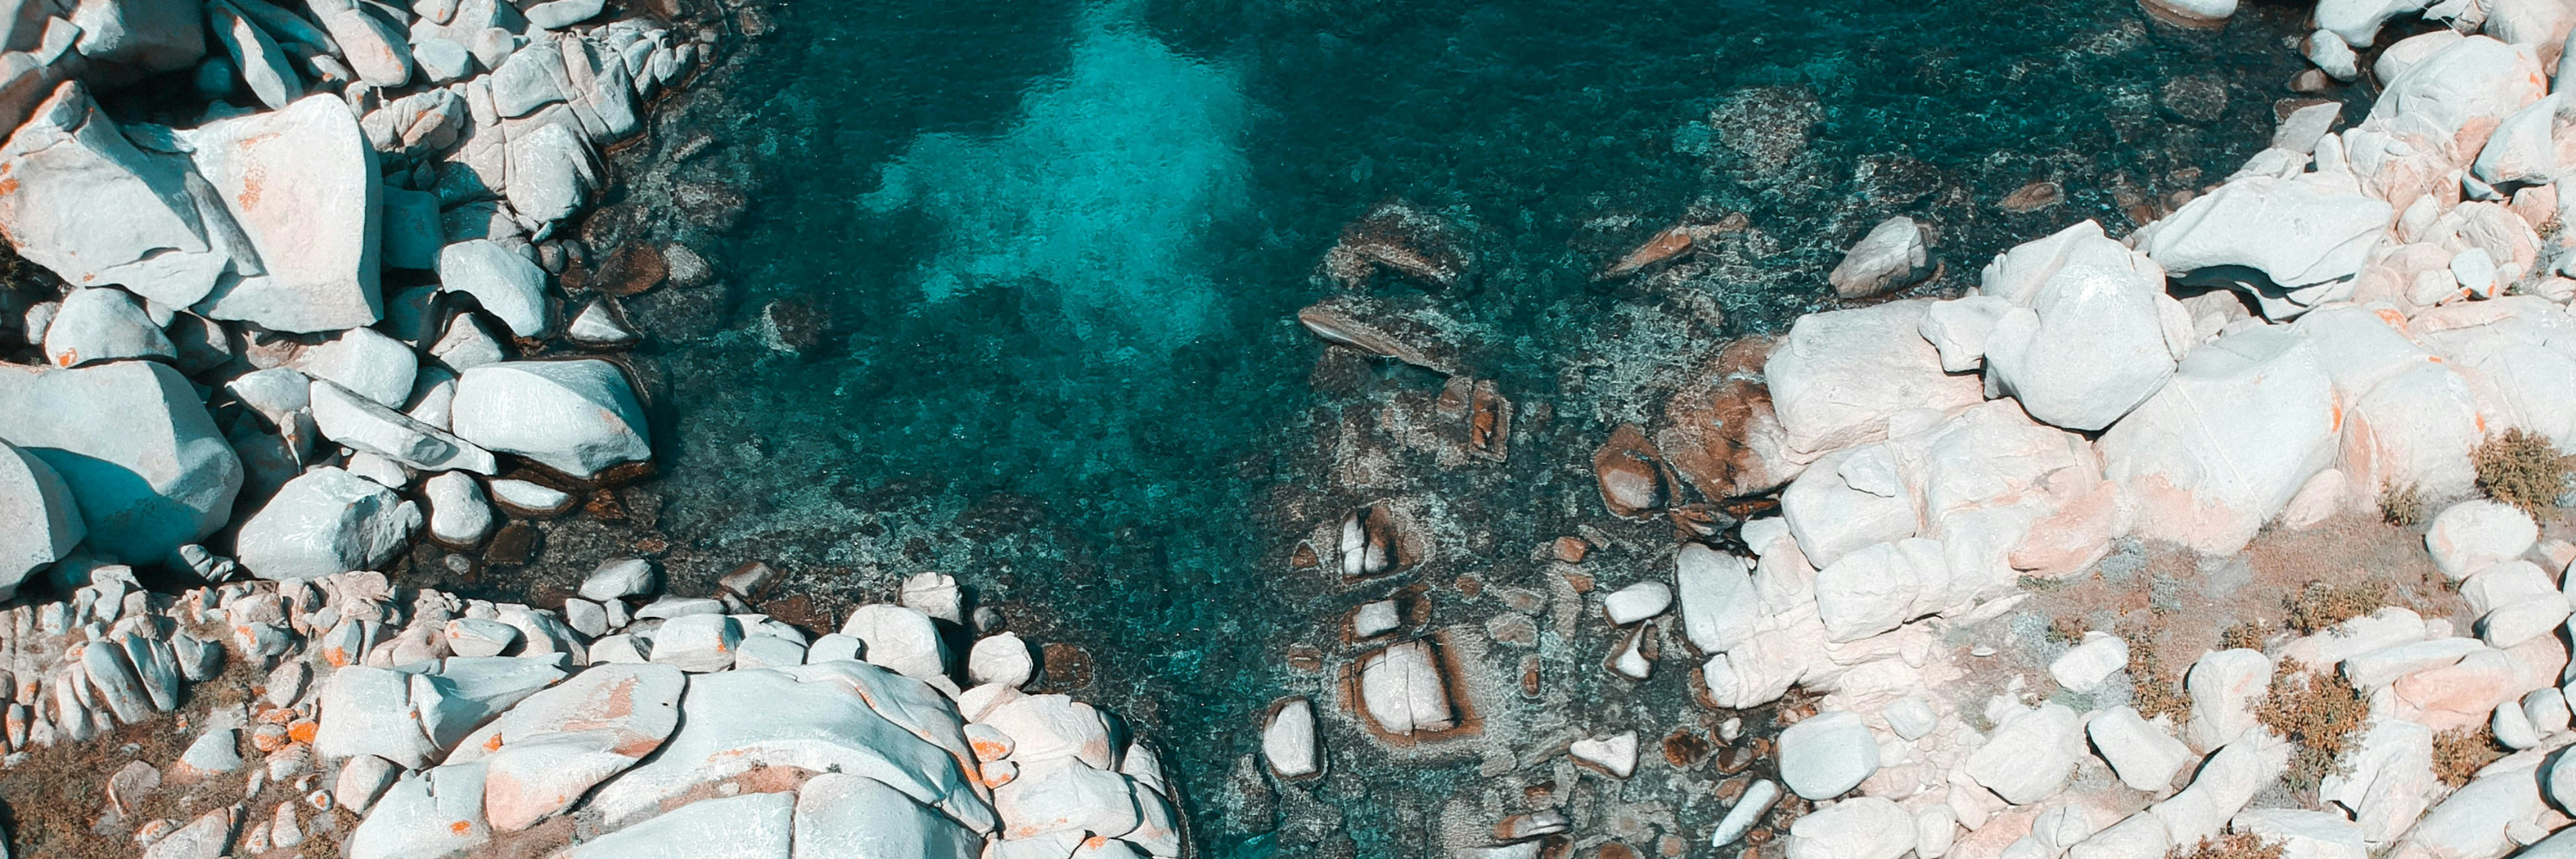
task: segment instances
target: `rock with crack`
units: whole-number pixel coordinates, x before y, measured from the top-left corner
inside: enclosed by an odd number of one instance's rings
[[[1391,645],[1363,658],[1359,667],[1362,704],[1379,729],[1396,736],[1409,736],[1417,732],[1444,732],[1456,726],[1456,717],[1439,663],[1439,657],[1430,642],[1417,640]]]
[[[257,259],[257,270],[245,270],[241,263],[193,308],[208,318],[251,322],[269,330],[293,332],[335,331],[369,325],[382,318],[383,305],[379,290],[382,185],[377,158],[346,104],[332,94],[315,94],[279,110],[220,120],[180,133],[196,169],[248,244],[235,257]]]
[[[566,810],[593,787],[631,768],[661,746],[678,725],[679,703],[688,681],[680,671],[662,664],[595,665],[559,684],[533,694],[462,740],[446,765],[479,762],[485,767],[482,808],[496,832],[516,832]]]
[[[73,289],[62,301],[52,321],[41,334],[47,363],[65,368],[117,360],[148,359],[176,361],[177,349],[161,328],[153,324],[140,304],[126,292],[110,287]]]
[[[2232,553],[2284,508],[2307,480],[2330,464],[2335,450],[2337,413],[2332,383],[2311,344],[2288,331],[2257,327],[2196,347],[2180,364],[2170,382],[2102,436],[2097,444],[2107,477],[2117,486],[2124,506],[2136,511],[2135,534],[2183,543],[2205,553]]]
[[[0,227],[21,256],[48,269],[69,283],[88,286],[118,285],[167,306],[188,306],[205,297],[235,267],[241,239],[226,210],[194,175],[184,157],[138,149],[95,104],[82,83],[62,83],[0,147],[0,171],[12,184],[13,192],[0,196]]]
[[[422,518],[416,504],[402,499],[381,485],[334,467],[321,467],[292,479],[241,526],[236,557],[242,567],[260,578],[284,580],[316,577],[380,566],[408,545]]]
[[[1320,770],[1315,719],[1311,703],[1302,696],[1284,700],[1274,705],[1262,733],[1262,749],[1264,757],[1273,773],[1283,779],[1298,779],[1316,775]]]

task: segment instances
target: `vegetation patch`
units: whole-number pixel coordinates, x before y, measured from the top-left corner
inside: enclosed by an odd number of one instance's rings
[[[2481,725],[2472,728],[2456,728],[2438,733],[2434,739],[2432,761],[2435,774],[2448,786],[2458,788],[2468,783],[2480,769],[2504,756],[2506,750],[2497,743],[2489,726]]]
[[[2335,772],[2343,755],[2367,721],[2370,708],[2365,697],[2345,679],[2331,671],[2312,671],[2296,659],[2283,658],[2278,665],[2266,695],[2254,708],[2258,721],[2295,744],[2287,777],[2294,787],[2305,788],[2318,784],[2326,775]]]
[[[2129,636],[2127,671],[2132,683],[2132,706],[2145,718],[2152,719],[2159,715],[2170,715],[2178,722],[2188,718],[2190,701],[2182,692],[2179,673],[2165,669],[2157,652],[2153,630],[2146,635]]]
[[[2285,847],[2281,842],[2266,841],[2255,835],[2239,833],[2200,839],[2196,845],[2175,847],[2167,852],[2168,859],[2282,859]]]
[[[2380,506],[2383,519],[2392,524],[2410,527],[2422,525],[2427,519],[2427,504],[2419,487],[2412,483],[2386,487],[2380,495]]]
[[[2570,457],[2560,452],[2543,436],[2516,427],[2482,443],[2472,454],[2478,484],[2492,499],[2515,506],[2537,516],[2554,507],[2569,484],[2571,466]]]
[[[2345,583],[2311,582],[2299,593],[2283,598],[2287,626],[2302,635],[2311,635],[2330,628],[2352,618],[2364,616],[2386,604],[2390,586],[2384,581],[2364,579]]]

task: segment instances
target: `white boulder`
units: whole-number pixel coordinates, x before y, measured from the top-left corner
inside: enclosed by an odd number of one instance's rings
[[[422,520],[417,507],[380,485],[331,466],[311,470],[289,481],[241,527],[236,550],[238,563],[257,577],[278,580],[310,578],[378,567],[404,548]]]
[[[2330,464],[2334,450],[2337,412],[2331,380],[2306,340],[2288,332],[2259,328],[2225,336],[2191,351],[2166,386],[2102,436],[2097,445],[2106,475],[2119,489],[2123,505],[2136,513],[2134,532],[2216,553],[2235,552],[2278,513],[2307,480]]]
[[[2519,509],[2496,501],[2476,499],[2454,504],[2435,516],[2425,536],[2425,544],[2439,570],[2456,582],[2497,562],[2520,557],[2536,543],[2539,533],[2536,521]]]
[[[648,459],[652,452],[642,411],[622,371],[604,360],[586,359],[563,361],[508,361],[467,369],[459,379],[453,404],[452,431],[458,436],[492,451],[518,455],[577,478],[588,479],[611,466]]]
[[[139,359],[177,360],[177,350],[165,333],[154,324],[137,301],[124,291],[110,287],[72,289],[41,336],[46,360],[54,366],[67,368],[109,361]]]
[[[2074,772],[2083,729],[2078,714],[2064,705],[2048,701],[2033,709],[2020,710],[2001,719],[1985,744],[1970,754],[1962,768],[1966,775],[2013,804],[2033,804],[2058,792]]]
[[[0,439],[0,600],[12,595],[29,574],[68,556],[86,535],[86,527],[70,489],[54,469],[32,453]]]
[[[2092,717],[2086,729],[2090,742],[2123,783],[2133,789],[2154,793],[2169,788],[2175,774],[2195,758],[2187,746],[2153,723],[2146,721],[2133,707],[2121,705]]]
[[[1456,717],[1436,655],[1427,641],[1409,641],[1388,646],[1362,659],[1360,670],[1361,702],[1370,718],[1386,733],[1406,737],[1418,731],[1429,732],[1445,731],[1455,726]]]
[[[226,523],[243,477],[241,461],[214,424],[192,384],[169,366],[155,362],[117,362],[91,367],[55,371],[0,364],[0,437],[51,466],[67,487],[84,519],[89,548],[114,560],[137,564],[162,561],[183,545],[198,542]]]
[[[2267,176],[2248,176],[2229,181],[2213,192],[2193,199],[2170,216],[2142,230],[2137,246],[2176,277],[2223,284],[2251,293],[2269,319],[2287,319],[2336,295],[2336,283],[2348,292],[2350,278],[2359,273],[2395,214],[2388,203],[2353,190],[2303,178],[2277,179]]]
[[[1792,824],[1785,848],[1788,859],[1898,859],[1916,846],[1913,816],[1891,799],[1869,796],[1843,801],[1807,814]]]
[[[294,332],[335,331],[369,325],[382,318],[383,305],[379,290],[382,185],[376,151],[366,139],[348,105],[336,95],[324,93],[301,98],[283,109],[220,120],[178,133],[195,165],[256,256],[256,272],[235,263],[239,276],[226,278],[193,308],[209,318],[252,322],[270,330]]]
[[[430,506],[428,521],[430,534],[441,542],[457,546],[478,545],[496,526],[496,516],[479,482],[463,472],[441,472],[423,482],[423,493]]]
[[[1983,386],[1975,377],[1945,373],[1939,352],[1918,331],[1931,301],[1907,300],[1864,308],[1811,314],[1800,318],[1764,365],[1774,408],[1792,451],[1820,453],[1884,438],[1887,418],[1901,411],[1922,407],[1950,411],[1983,402]]]
[[[1777,749],[1780,774],[1787,787],[1801,797],[1811,800],[1828,800],[1851,790],[1877,771],[1880,763],[1877,741],[1857,714],[1846,711],[1829,711],[1807,718],[1783,730],[1778,736]]]
[[[1999,391],[2017,398],[2033,419],[2084,432],[2102,429],[2154,394],[2171,374],[2177,357],[2193,346],[2181,307],[2164,295],[2165,272],[2156,261],[2102,235],[2099,225],[2089,219],[2054,236],[2007,251],[2005,256],[2044,255],[2043,259],[1999,261],[1988,269],[2045,274],[2037,288],[2011,300],[2015,306],[1999,319],[1985,340],[1984,362]]]
[[[551,330],[552,322],[546,295],[546,273],[539,265],[507,247],[489,239],[474,239],[448,245],[440,251],[437,270],[442,290],[472,295],[486,312],[492,313],[520,337],[542,337]]]
[[[863,658],[868,663],[886,668],[904,676],[926,681],[946,676],[950,654],[934,622],[919,610],[896,605],[876,604],[858,607],[840,628],[840,633],[865,642]]]
[[[1923,229],[1911,219],[1900,215],[1881,222],[1850,248],[1827,278],[1838,294],[1845,298],[1867,297],[1901,289],[1930,274],[1929,252]]]
[[[1294,697],[1275,704],[1262,731],[1262,753],[1273,773],[1284,779],[1297,779],[1313,775],[1320,771],[1315,719],[1311,703],[1303,697]]]

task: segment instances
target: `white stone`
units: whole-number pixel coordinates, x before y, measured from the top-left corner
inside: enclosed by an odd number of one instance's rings
[[[2538,526],[2529,515],[2512,506],[2489,500],[2477,499],[2454,504],[2435,516],[2425,536],[2425,544],[2437,568],[2455,582],[2492,564],[2521,556],[2537,542]]]
[[[660,746],[677,727],[681,694],[688,683],[680,671],[665,665],[620,664],[591,667],[557,685],[535,692],[459,743],[448,764],[477,763],[487,768],[483,808],[495,832],[516,832],[564,811],[592,787],[632,767]]]
[[[1880,797],[1866,796],[1839,802],[1801,817],[1791,826],[1785,850],[1788,859],[1897,859],[1915,847],[1913,817],[1893,801]]]
[[[1969,755],[1962,770],[1971,778],[2013,804],[2031,804],[2046,798],[2062,788],[2074,770],[2081,726],[2078,714],[2063,705],[2051,702],[2012,714],[1998,724],[1985,745]]]
[[[2517,823],[2532,823],[2545,810],[2536,768],[2526,765],[2488,770],[2453,793],[2423,816],[2389,855],[2393,857],[2500,857],[2515,846],[2507,831]]]
[[[2388,203],[2348,189],[2302,178],[2283,180],[2263,175],[2233,179],[2211,193],[2200,196],[2140,233],[2138,247],[2175,276],[2187,279],[2205,270],[2223,283],[2250,293],[2268,318],[2290,319],[2319,301],[2302,298],[2308,288],[2342,281],[2358,274],[2395,213]],[[2254,274],[2252,281],[2236,281],[2240,270]]]
[[[1759,779],[1752,784],[1729,810],[1712,833],[1711,842],[1714,847],[1724,847],[1741,839],[1776,804],[1782,793],[1777,783],[1767,779]]]
[[[2398,15],[2423,8],[2431,0],[2320,0],[2314,13],[2318,26],[2336,34],[2352,46],[2368,47],[2373,44],[2377,31],[2384,22]]]
[[[2561,689],[2550,687],[2529,692],[2519,702],[2526,720],[2543,736],[2568,731],[2571,721],[2570,708]]]
[[[1456,717],[1437,658],[1428,642],[1410,641],[1387,646],[1363,658],[1360,669],[1361,702],[1372,720],[1386,733],[1406,737],[1418,731],[1433,732],[1445,731],[1455,726]]]
[[[497,479],[489,482],[492,498],[507,510],[524,515],[554,515],[569,509],[575,499],[570,494],[541,484],[515,479]]]
[[[13,192],[0,198],[0,227],[21,256],[52,271],[66,283],[94,286],[115,284],[168,306],[187,306],[204,297],[232,264],[231,246],[224,244],[230,223],[208,224],[200,201],[186,189],[184,161],[148,155],[134,146],[93,102],[84,85],[74,80],[57,86],[0,148],[0,169],[19,182]]]
[[[2330,132],[2340,117],[2343,105],[2338,102],[2307,105],[2294,110],[2279,122],[2269,147],[2303,154],[2313,154],[2323,136]],[[2336,45],[2342,45],[2341,39],[2323,31],[2319,31],[2311,38],[2332,38]],[[2343,46],[2342,50],[2349,55],[2350,46]]]
[[[401,768],[390,761],[373,755],[357,755],[346,762],[333,783],[332,795],[337,805],[363,816],[383,793],[401,774]]]
[[[1951,374],[1975,371],[1983,367],[1989,336],[2004,315],[2013,309],[2013,305],[2004,299],[1986,295],[1971,295],[1959,299],[1935,302],[1927,311],[1918,327],[1918,333],[1935,346],[1941,357],[1943,369]]]
[[[1982,402],[1982,384],[1974,377],[1944,373],[1940,353],[1918,333],[1929,301],[1907,300],[1858,309],[1810,314],[1799,319],[1765,364],[1765,373],[1787,446],[1795,451],[1823,452],[1879,440],[1885,436],[1887,418],[1901,411],[1918,408],[1955,410]]]
[[[2185,789],[2151,807],[2150,812],[2163,823],[2173,844],[2190,844],[2218,835],[2227,821],[2243,808],[2255,794],[2281,776],[2287,765],[2287,744],[2263,730],[2247,731],[2211,754]]]
[[[1915,496],[1900,482],[1895,450],[1884,444],[1873,444],[1829,453],[1802,472],[1781,494],[1781,510],[1800,551],[1809,563],[1821,569],[1837,564],[1846,554],[1874,545],[1915,537],[1922,519]]]
[[[71,370],[48,370],[0,364],[0,438],[50,465],[68,489],[82,515],[90,550],[124,563],[157,563],[169,557],[180,546],[199,542],[229,520],[243,473],[240,459],[215,426],[192,385],[174,369],[156,362],[116,362]]]
[[[175,362],[178,352],[170,339],[148,317],[139,303],[124,291],[110,287],[72,289],[41,336],[47,362],[65,368],[109,361],[149,358]]]
[[[1854,788],[1879,769],[1877,742],[1858,715],[1845,711],[1829,711],[1803,720],[1779,733],[1777,745],[1781,779],[1791,791],[1808,800],[1829,800]]]
[[[1395,630],[1403,625],[1396,602],[1392,600],[1380,600],[1364,604],[1354,612],[1352,622],[1354,639],[1368,639]]]
[[[494,620],[471,618],[456,618],[447,622],[444,632],[448,644],[459,657],[484,657],[497,656],[520,640],[520,632],[513,626]]]
[[[411,348],[400,341],[369,328],[352,328],[331,339],[304,349],[290,365],[312,379],[328,381],[388,408],[401,409],[411,396],[418,371],[418,360]]]
[[[1985,340],[1984,363],[1998,391],[2017,398],[2033,419],[2084,432],[2102,429],[2154,394],[2172,374],[2177,355],[2190,346],[2186,326],[2166,324],[2184,315],[2164,293],[2165,272],[2156,261],[2104,236],[2097,223],[2087,220],[2051,237],[2006,251],[2008,258],[2038,253],[2042,259],[1998,261],[1990,270],[2047,271],[2043,281],[2000,318]],[[1983,292],[1996,296],[2005,286],[2000,284]]]
[[[244,764],[238,749],[238,730],[230,727],[211,728],[197,738],[182,755],[181,762],[189,769],[203,773],[225,773],[237,770]]]
[[[1759,601],[1754,594],[1750,572],[1744,560],[1696,543],[1685,544],[1675,555],[1675,579],[1683,631],[1691,646],[1702,653],[1713,654],[1729,651],[1752,636],[1761,617]]]
[[[1922,695],[1907,695],[1882,708],[1881,715],[1898,737],[1910,742],[1929,735],[1938,723],[1937,716]]]
[[[659,589],[659,576],[651,560],[643,558],[614,558],[601,563],[578,585],[577,592],[582,598],[597,601],[651,595]]]
[[[641,336],[623,321],[608,300],[602,299],[584,307],[567,326],[566,334],[574,341],[586,345],[606,347],[629,346],[641,340]]]
[[[1660,582],[1648,581],[1633,584],[1607,595],[1603,600],[1604,612],[1613,625],[1624,626],[1661,615],[1672,603],[1672,589]]]
[[[88,532],[71,490],[56,471],[37,455],[0,439],[0,600],[14,594],[18,586],[33,572],[68,556]]]
[[[2126,670],[2129,648],[2120,636],[2089,630],[2080,643],[2052,661],[2048,669],[2051,676],[2061,687],[2080,693],[2092,693],[2114,674]]]
[[[2475,177],[2492,185],[2520,184],[2546,184],[2555,181],[2560,166],[2552,136],[2559,108],[2558,99],[2545,99],[2528,105],[2504,118],[2488,138],[2472,165],[2471,172]]]
[[[462,472],[444,472],[431,477],[423,483],[423,492],[430,505],[429,528],[431,535],[442,542],[460,546],[477,545],[495,528],[496,517],[478,482]]]
[[[2143,719],[2133,707],[2122,705],[2095,715],[2087,726],[2087,733],[2094,747],[2123,783],[2133,789],[2150,792],[2159,792],[2171,786],[2174,775],[2195,758],[2190,749],[2163,729]]]
[[[643,413],[623,373],[608,362],[587,359],[564,361],[513,361],[475,367],[461,374],[454,402],[453,431],[457,436],[495,452],[515,454],[576,478],[587,479],[614,465],[647,459],[651,454]]]
[[[928,616],[917,610],[900,606],[878,604],[859,607],[846,621],[839,632],[865,642],[864,661],[912,678],[925,680],[946,675],[949,653],[934,624]]]
[[[967,665],[968,678],[972,684],[996,683],[1013,687],[1023,686],[1033,678],[1035,667],[1032,651],[1027,642],[1015,633],[1004,632],[978,639],[970,649]]]
[[[473,368],[508,360],[510,350],[484,324],[480,314],[459,313],[449,319],[445,328],[427,350],[440,364],[453,371],[460,373]]]
[[[963,594],[954,577],[942,573],[924,572],[906,578],[898,587],[898,604],[919,611],[933,619],[962,624],[965,620],[963,606]]]
[[[2365,842],[2376,847],[2395,841],[2446,788],[2432,770],[2433,731],[2420,724],[2384,717],[2374,719],[2338,772],[2328,774],[2321,782],[2320,797],[2341,807],[2361,825]]]
[[[353,393],[332,382],[316,379],[309,395],[314,425],[323,437],[355,450],[372,453],[413,468],[428,471],[458,470],[490,475],[499,468],[490,451]]]
[[[2511,750],[2527,749],[2539,744],[2541,739],[2537,730],[2524,713],[2518,701],[2509,701],[2497,706],[2490,717],[2489,724],[2496,742]]]
[[[325,467],[312,470],[290,481],[241,527],[236,551],[238,564],[260,578],[281,580],[317,577],[380,566],[404,548],[422,520],[417,507],[379,485],[337,468]]]
[[[2204,654],[2185,674],[2185,690],[2192,700],[2191,717],[2188,723],[2189,738],[2202,748],[2213,748],[2234,741],[2238,734],[2258,724],[2252,711],[2253,705],[2268,692],[2274,667],[2272,661],[2257,650],[2239,648]]]
[[[769,635],[746,635],[736,651],[734,668],[756,668],[801,665],[806,661],[806,645],[801,642]]]
[[[1035,764],[1022,764],[1018,777],[994,789],[994,809],[1004,822],[1001,833],[1005,842],[1060,832],[1096,833],[1133,831],[1143,820],[1129,781],[1120,774],[1093,768],[1072,760],[1058,760]]]
[[[511,138],[507,145],[509,180],[504,192],[511,207],[523,217],[539,222],[561,220],[579,211],[593,190],[602,185],[602,170],[587,142],[563,124],[548,124]]]
[[[2359,76],[2358,58],[2351,46],[2331,31],[2319,30],[2313,32],[2302,42],[2303,54],[2321,70],[2338,81],[2351,81]]]
[[[2535,564],[2518,559],[2489,565],[2460,583],[2461,594],[2480,615],[2474,626],[2480,638],[2493,647],[2506,649],[2552,632],[2570,615],[2570,606],[2555,582]]]
[[[432,751],[411,703],[408,675],[389,670],[352,665],[337,669],[323,685],[320,702],[319,729],[313,742],[315,751],[327,759],[372,754],[407,769],[419,766]]]
[[[2414,116],[2431,123],[2438,133],[2451,134],[2480,119],[2501,120],[2542,97],[2546,87],[2546,77],[2533,54],[2482,35],[2456,39],[2407,66],[2401,74],[2387,81],[2366,122],[2389,128],[2401,116]],[[2368,39],[2355,40],[2343,33],[2355,46],[2367,46]],[[2335,30],[2321,18],[2320,25]]]
[[[376,151],[367,141],[348,105],[334,94],[316,94],[299,99],[284,109],[220,120],[176,133],[191,150],[190,158],[256,254],[258,273],[226,278],[193,309],[212,319],[248,321],[274,331],[305,332],[335,331],[369,325],[381,319],[383,308],[379,286],[382,187]]]
[[[489,239],[473,239],[448,245],[440,251],[437,270],[442,290],[472,295],[483,309],[498,318],[520,337],[540,337],[550,332],[553,325],[546,296],[546,273],[537,264],[507,247]]]
[[[1595,766],[1614,777],[1624,779],[1633,774],[1637,761],[1637,733],[1633,730],[1602,738],[1587,738],[1574,741],[1569,748],[1569,753],[1575,760]]]
[[[1315,775],[1320,769],[1315,719],[1311,703],[1302,697],[1288,699],[1274,705],[1262,734],[1262,753],[1272,771],[1281,778],[1294,779]]]
[[[1850,248],[1827,278],[1838,294],[1845,298],[1866,297],[1905,288],[1929,273],[1929,252],[1922,228],[1909,218],[1899,215],[1881,222]]]
[[[732,667],[743,636],[740,624],[733,617],[717,614],[698,614],[666,620],[654,634],[650,661],[672,665],[691,672],[721,671]]]

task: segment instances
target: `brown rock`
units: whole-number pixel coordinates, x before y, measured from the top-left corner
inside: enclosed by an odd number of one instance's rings
[[[1663,506],[1669,498],[1657,462],[1656,451],[1635,425],[1621,424],[1595,454],[1593,460],[1597,486],[1607,508],[1616,516],[1633,517]]]
[[[1338,296],[1301,310],[1297,316],[1302,325],[1323,340],[1377,358],[1388,358],[1453,376],[1459,374],[1452,349],[1447,343],[1447,334],[1430,314],[1402,313],[1385,303],[1360,296]]]
[[[1471,262],[1454,227],[1437,217],[1398,202],[1383,203],[1345,227],[1337,244],[1325,256],[1325,271],[1346,288],[1359,288],[1377,268],[1382,267],[1441,290],[1454,286],[1466,275]]]
[[[1660,458],[1701,498],[1722,499],[1763,492],[1781,485],[1792,475],[1765,452],[1778,450],[1781,431],[1766,387],[1757,381],[1761,364],[1775,343],[1767,338],[1740,340],[1730,344],[1693,372],[1692,379],[1667,400],[1652,443]]]
[[[596,270],[584,282],[592,289],[613,295],[624,296],[639,294],[660,285],[668,277],[668,269],[660,251],[652,245],[638,242],[624,245],[601,260]]]
[[[1590,545],[1578,537],[1564,536],[1553,541],[1551,548],[1554,559],[1566,563],[1580,563],[1588,553]]]
[[[1683,223],[1666,228],[1601,272],[1596,279],[1609,279],[1627,276],[1679,257],[1693,249],[1709,245],[1719,236],[1749,228],[1749,219],[1744,213],[1731,213],[1714,223]]]
[[[2057,205],[2065,199],[2062,187],[2053,181],[2042,180],[2030,183],[2008,195],[1998,204],[1999,208],[2011,213],[2029,213]]]

